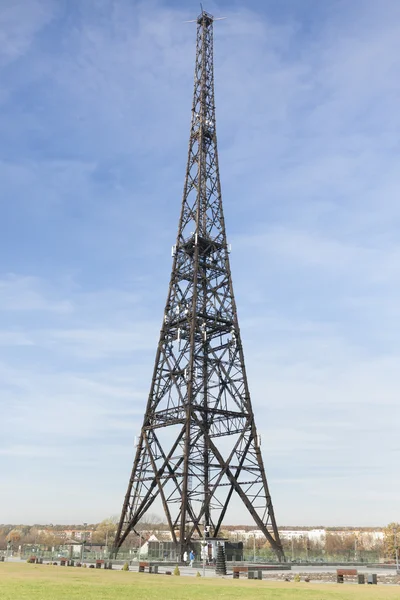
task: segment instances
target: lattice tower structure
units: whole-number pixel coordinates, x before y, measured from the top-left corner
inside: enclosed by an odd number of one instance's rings
[[[214,92],[213,51],[213,17],[203,10],[197,20],[197,36],[193,102],[187,167],[176,243],[173,249],[173,266],[146,410],[115,542],[115,553],[157,499],[161,502],[172,538],[181,557],[193,538],[202,538],[205,529],[209,537],[218,537],[233,494],[237,495],[271,545],[279,560],[285,560],[264,468],[250,396],[232,282],[222,202],[218,160]]]

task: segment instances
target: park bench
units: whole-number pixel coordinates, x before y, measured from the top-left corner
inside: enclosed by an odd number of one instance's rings
[[[244,573],[248,574],[248,567],[246,566],[234,566],[233,569],[233,578],[235,578],[235,579],[240,577],[240,573]]]
[[[139,562],[139,572],[145,572],[145,569],[149,567],[149,563],[144,561],[140,561],[142,562]]]
[[[337,569],[337,583],[344,583],[344,577],[349,576],[357,576],[357,570],[355,569]]]
[[[262,579],[262,570],[257,567],[247,566],[234,566],[233,569],[233,578],[237,579],[240,578],[240,573],[246,573],[249,580],[250,579]]]
[[[249,567],[248,570],[248,579],[255,579],[262,580],[262,570],[261,568]]]
[[[158,572],[158,565],[153,564],[149,562],[144,561],[140,561],[142,562],[139,562],[139,572],[145,572],[146,568],[148,568],[148,572],[157,574]]]
[[[237,566],[233,566],[233,578],[239,578],[241,573],[246,573],[249,580],[250,579],[262,579],[262,572],[267,571],[276,570],[276,565],[261,565],[255,564],[257,565],[249,565],[245,566],[243,565]]]

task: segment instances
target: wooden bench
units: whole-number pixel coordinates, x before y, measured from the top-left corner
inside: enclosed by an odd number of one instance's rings
[[[248,567],[246,566],[234,566],[233,569],[233,578],[238,578],[240,577],[240,573],[247,573],[248,575]]]
[[[253,565],[251,564],[246,566],[243,565],[239,566],[233,566],[233,578],[239,578],[241,573],[246,573],[249,579],[262,579],[262,572],[267,571],[276,570],[276,565],[261,565],[255,564]]]
[[[253,567],[249,567],[248,570],[248,579],[255,579],[262,580],[262,569],[260,569]]]
[[[356,569],[337,569],[337,583],[344,583],[344,577],[349,576],[357,576],[357,572],[358,573]]]
[[[158,567],[157,563],[156,565],[146,561],[142,561],[140,562],[139,563],[139,572],[145,572],[146,568],[148,568],[148,572],[157,574],[158,572]]]

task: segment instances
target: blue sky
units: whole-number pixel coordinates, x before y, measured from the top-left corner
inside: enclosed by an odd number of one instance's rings
[[[140,430],[171,267],[170,249],[175,240],[187,152],[195,46],[195,26],[182,23],[200,12],[197,2],[113,0],[18,0],[0,5],[0,199],[2,211],[0,245],[0,522],[91,522],[119,513],[133,458],[133,438]],[[234,282],[254,408],[278,523],[381,525],[398,518],[400,444],[398,437],[400,374],[400,217],[399,188],[400,3],[396,0],[265,1],[222,1],[203,4],[211,14],[229,17],[215,25],[216,104],[221,176]],[[235,509],[230,520],[243,523],[243,512]]]

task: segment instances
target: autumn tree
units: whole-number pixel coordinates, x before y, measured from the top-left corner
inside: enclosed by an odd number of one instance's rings
[[[10,530],[10,528],[6,526],[2,526],[4,527],[0,527],[0,549],[5,549],[7,546],[7,537]]]
[[[11,530],[7,536],[7,542],[11,542],[14,545],[18,544],[21,540],[21,533],[20,529],[16,528],[15,528]]]
[[[396,559],[396,546],[399,550],[400,542],[400,524],[395,522],[391,522],[384,530],[384,538],[385,554],[387,558]]]
[[[114,516],[111,516],[98,524],[92,536],[92,542],[98,544],[112,546],[114,541],[117,529],[118,523],[118,517]]]

